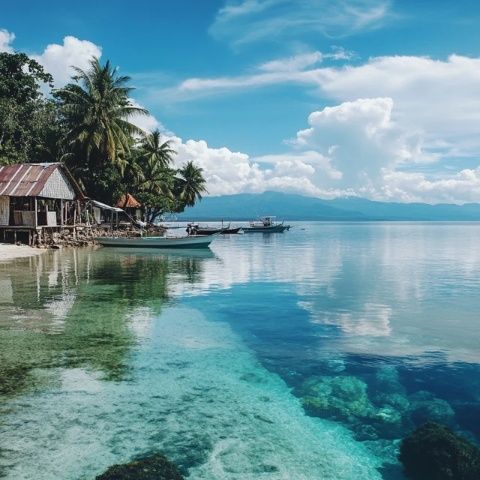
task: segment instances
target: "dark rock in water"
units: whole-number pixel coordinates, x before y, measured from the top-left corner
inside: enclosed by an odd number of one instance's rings
[[[184,480],[176,466],[166,459],[163,455],[156,454],[151,456],[138,458],[126,464],[112,466],[104,473],[96,477],[96,480]]]
[[[413,480],[480,480],[480,449],[470,442],[455,434],[447,427],[430,421],[417,429],[408,437],[404,439],[400,448],[399,458],[403,465],[407,477]]]

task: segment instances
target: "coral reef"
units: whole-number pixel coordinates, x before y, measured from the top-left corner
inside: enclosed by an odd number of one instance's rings
[[[375,409],[367,394],[367,387],[366,383],[354,376],[336,376],[334,377],[327,377],[313,378],[306,381],[302,387],[304,394],[302,401],[306,410],[314,414],[340,420],[345,420],[352,423],[355,419],[361,419],[372,418],[375,414]]]
[[[391,366],[385,366],[378,369],[374,376],[369,378],[369,384],[355,376],[344,375],[313,377],[305,381],[296,392],[301,398],[306,412],[312,415],[343,422],[354,431],[357,439],[362,440],[390,439],[401,438],[416,426],[428,421],[432,421],[444,423],[450,426],[455,426],[455,413],[448,402],[434,396],[431,392],[421,391],[408,395],[400,380],[397,369]]]

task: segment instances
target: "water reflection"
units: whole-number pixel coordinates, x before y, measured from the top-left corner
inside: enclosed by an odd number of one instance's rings
[[[14,268],[8,264],[0,266],[0,394],[11,395],[56,380],[53,368],[59,367],[82,367],[101,372],[105,379],[118,380],[125,379],[129,371],[128,356],[137,341],[137,334],[146,328],[130,321],[140,309],[144,310],[144,318],[148,319],[148,313],[159,313],[163,304],[171,300],[168,285],[168,277],[187,285],[196,282],[202,273],[202,261],[214,257],[212,253],[171,253],[164,256],[157,251],[125,252],[107,249],[94,251],[85,249],[49,253],[45,255],[17,261]],[[42,372],[41,378],[35,373],[44,368],[51,369],[52,375]]]
[[[60,390],[78,381],[95,392],[108,382],[110,396],[117,394],[112,385],[120,388],[119,401],[130,398],[135,374],[144,391],[138,393],[134,405],[123,405],[130,414],[130,428],[138,428],[137,437],[148,443],[142,435],[147,424],[158,441],[158,409],[162,409],[167,428],[161,433],[174,459],[194,450],[194,441],[180,453],[174,446],[189,434],[189,430],[222,411],[234,433],[237,419],[230,423],[232,408],[223,401],[223,386],[231,385],[230,403],[246,401],[237,372],[243,368],[227,365],[231,356],[255,354],[261,365],[286,382],[289,396],[311,416],[331,419],[349,428],[355,437],[387,462],[395,463],[395,441],[426,419],[441,421],[479,441],[480,437],[480,355],[478,350],[480,297],[480,225],[395,224],[313,224],[302,230],[295,227],[285,235],[248,235],[219,238],[212,245],[213,251],[159,253],[116,249],[74,250],[18,261],[13,268],[0,264],[0,393],[9,396],[58,384]],[[210,457],[210,442],[219,432],[216,424],[201,448],[202,458]],[[150,397],[148,422],[141,425],[145,395]],[[249,379],[262,371],[258,365],[249,363]],[[228,337],[231,349],[218,357],[216,349],[225,345]],[[202,401],[201,411],[191,410],[192,397]],[[165,316],[165,306],[175,303],[179,307]],[[167,409],[162,403],[166,394],[173,395]],[[261,440],[274,422],[263,425]],[[173,410],[178,411],[175,422],[167,419]],[[231,326],[243,341],[230,337]],[[196,391],[186,396],[177,382],[188,392],[195,385]],[[162,388],[154,392],[152,377]],[[181,420],[189,415],[188,429]],[[248,418],[242,428],[255,424]],[[126,433],[124,446],[132,443]],[[203,361],[209,357],[207,374]]]
[[[480,439],[480,353],[478,349],[480,326],[478,322],[480,275],[479,225],[398,224],[316,224],[273,240],[275,247],[266,248],[263,240],[250,238],[214,244],[220,262],[207,270],[192,290],[209,294],[209,298],[200,300],[211,316],[227,321],[238,330],[268,368],[282,376],[302,400],[308,413],[340,421],[348,425],[359,439],[397,438],[427,419],[441,421]],[[221,269],[223,285],[217,284]],[[220,289],[229,289],[228,296]]]

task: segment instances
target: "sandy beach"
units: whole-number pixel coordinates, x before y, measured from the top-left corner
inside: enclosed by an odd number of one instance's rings
[[[19,258],[23,258],[38,255],[43,253],[47,250],[42,249],[34,248],[24,245],[19,246],[17,245],[0,243],[0,262],[10,261]]]

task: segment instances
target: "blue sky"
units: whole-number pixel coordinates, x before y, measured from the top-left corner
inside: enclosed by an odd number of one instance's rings
[[[325,197],[356,195],[385,200],[444,202],[480,201],[479,139],[480,111],[480,5],[476,2],[365,0],[296,0],[214,0],[128,1],[39,2],[18,0],[3,3],[0,18],[0,49],[25,51],[39,60],[56,77],[59,87],[67,81],[71,63],[84,67],[92,53],[110,60],[131,77],[136,88],[133,99],[149,109],[153,117],[139,121],[146,129],[160,125],[176,144],[179,162],[193,157],[206,170],[211,195],[272,189]]]

